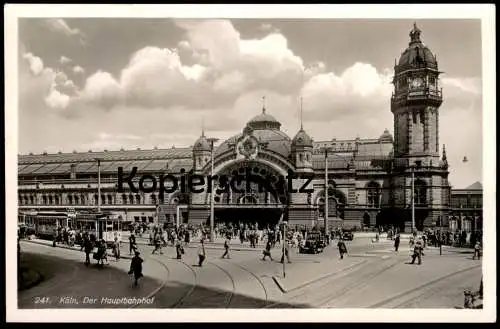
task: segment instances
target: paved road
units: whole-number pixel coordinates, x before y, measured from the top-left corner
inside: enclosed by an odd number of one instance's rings
[[[80,300],[85,296],[99,297],[112,296],[146,297],[154,294],[154,300],[149,304],[141,304],[136,307],[189,308],[254,308],[269,307],[273,308],[312,307],[452,307],[463,305],[463,289],[470,288],[477,289],[481,274],[481,262],[471,260],[472,254],[454,253],[448,250],[440,257],[438,249],[427,249],[423,265],[407,265],[409,248],[402,245],[398,254],[393,251],[391,242],[371,243],[369,239],[358,238],[348,243],[349,255],[341,261],[333,244],[320,255],[302,255],[292,251],[291,256],[292,264],[285,264],[286,277],[283,277],[283,265],[278,261],[282,251],[278,248],[273,250],[274,261],[261,261],[261,249],[233,251],[230,260],[220,258],[222,251],[218,249],[207,249],[207,259],[202,268],[197,266],[196,248],[187,248],[182,261],[176,260],[174,247],[167,247],[162,255],[151,255],[153,247],[145,245],[138,246],[145,261],[144,272],[146,277],[139,288],[133,288],[129,277],[126,273],[130,261],[125,259],[115,262],[110,258],[111,265],[102,269],[86,268],[82,263],[85,255],[79,251],[42,246],[27,242],[22,243],[24,257],[34,257],[48,274],[48,280],[39,286],[20,293],[19,307],[132,307],[128,304],[108,305],[99,303],[94,305],[82,304],[77,305],[56,303],[46,304],[35,304],[36,297],[50,295],[51,299],[58,300],[64,296],[77,296]],[[128,255],[128,244],[122,244],[122,255]],[[281,291],[277,281],[286,292]]]

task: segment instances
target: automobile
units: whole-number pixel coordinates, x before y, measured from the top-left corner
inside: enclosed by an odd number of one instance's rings
[[[299,247],[299,253],[303,253],[316,254],[322,252],[325,246],[325,243],[321,233],[317,232],[308,232],[307,237]]]
[[[342,233],[342,238],[343,240],[352,241],[354,237],[354,235],[352,231],[350,230],[344,229]]]

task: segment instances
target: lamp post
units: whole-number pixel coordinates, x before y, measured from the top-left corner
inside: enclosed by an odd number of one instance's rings
[[[101,169],[101,161],[100,159],[96,159],[98,168],[98,197],[97,208],[97,212],[100,212],[101,208],[101,181],[100,183],[101,175],[100,171]]]
[[[211,186],[210,197],[210,242],[214,242],[215,237],[214,234],[214,188],[215,187]],[[219,138],[208,138],[209,143],[210,141],[211,149],[211,175],[213,178],[214,172],[214,143],[219,140],[217,139]]]
[[[319,149],[321,150],[320,151],[324,152],[325,158],[325,175],[324,179],[325,191],[325,199],[324,206],[325,204],[324,217],[325,222],[324,224],[325,230],[325,234],[328,234],[329,225],[328,222],[328,193],[329,189],[328,180],[328,152],[332,149],[328,147],[323,147]],[[349,171],[350,167],[350,164],[344,158],[337,155],[333,153],[333,155],[335,155],[346,163],[346,167]]]
[[[411,170],[411,208],[412,226],[412,235],[415,229],[415,207],[414,188],[414,168],[412,165]]]

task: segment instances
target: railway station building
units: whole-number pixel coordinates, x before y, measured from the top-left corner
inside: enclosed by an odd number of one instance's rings
[[[239,133],[214,147],[204,133],[190,147],[164,149],[75,152],[71,153],[18,155],[18,199],[20,211],[84,209],[95,209],[99,203],[100,210],[113,212],[126,221],[155,223],[173,222],[197,224],[208,222],[210,216],[211,194],[177,190],[160,196],[159,191],[134,193],[126,183],[120,192],[118,186],[118,167],[127,175],[137,166],[136,183],[142,175],[160,176],[168,174],[180,177],[187,173],[208,176],[212,174],[232,176],[249,172],[265,181],[270,177],[285,177],[291,172],[312,177],[304,192],[300,188],[309,178],[297,178],[280,193],[272,193],[252,183],[245,191],[230,189],[213,195],[215,222],[257,222],[262,225],[276,223],[283,213],[290,225],[323,226],[325,219],[325,198],[328,198],[328,219],[330,227],[374,227],[378,225],[395,225],[408,230],[411,225],[412,196],[414,201],[416,229],[439,226],[449,227],[451,215],[451,189],[448,179],[448,166],[445,147],[439,140],[439,110],[443,97],[436,57],[421,40],[421,31],[415,25],[410,33],[410,42],[394,66],[393,92],[388,110],[393,113],[393,135],[386,129],[381,128],[380,136],[374,138],[336,139],[316,141],[305,124],[294,136],[289,136],[281,130],[280,120],[272,115],[272,109],[256,107],[256,116],[249,119]],[[98,200],[98,163],[100,167],[100,200]],[[328,170],[328,191],[325,187],[325,166]]]

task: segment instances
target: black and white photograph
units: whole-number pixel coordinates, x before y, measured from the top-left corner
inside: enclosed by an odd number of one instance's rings
[[[392,5],[65,5],[9,5],[5,10],[6,62],[6,187],[7,317],[15,321],[102,321],[111,308],[114,321],[293,321],[496,321],[495,106],[495,18],[493,5],[442,5]]]

